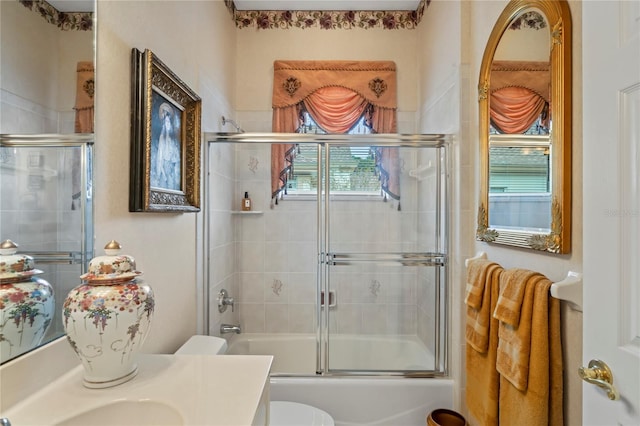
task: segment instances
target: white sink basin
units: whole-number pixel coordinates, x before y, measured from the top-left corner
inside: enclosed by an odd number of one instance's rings
[[[268,425],[269,372],[272,361],[272,356],[242,356],[162,355],[141,354],[138,364],[139,371],[137,376],[124,384],[102,389],[88,389],[83,384],[83,368],[79,365],[64,375],[8,408],[0,407],[0,417],[7,417],[13,425],[20,426],[50,425],[63,426],[188,426]]]
[[[119,400],[83,412],[66,419],[56,424],[59,426],[85,426],[90,424],[94,426],[177,426],[184,425],[184,420],[179,411],[165,403],[148,400]]]

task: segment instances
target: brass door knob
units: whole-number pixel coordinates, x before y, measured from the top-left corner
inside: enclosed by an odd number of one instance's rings
[[[610,400],[618,400],[620,396],[617,390],[613,384],[613,375],[608,365],[604,362],[600,360],[594,359],[589,362],[588,367],[580,367],[578,373],[583,380],[591,384],[594,384],[601,388],[605,389]]]

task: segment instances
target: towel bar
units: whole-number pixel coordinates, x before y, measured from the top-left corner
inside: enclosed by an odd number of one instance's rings
[[[558,299],[566,301],[572,309],[577,311],[582,312],[582,273],[571,271],[569,271],[565,279],[554,283],[551,285],[550,292],[551,296]],[[465,260],[465,266],[469,267],[469,262],[478,259],[488,259],[487,253],[480,251],[473,257]]]

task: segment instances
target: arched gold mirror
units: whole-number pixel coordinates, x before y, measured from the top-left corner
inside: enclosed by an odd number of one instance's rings
[[[571,210],[571,17],[567,1],[512,0],[501,14],[493,29],[484,53],[480,71],[479,88],[481,187],[476,236],[477,240],[555,253],[566,253],[570,252]]]

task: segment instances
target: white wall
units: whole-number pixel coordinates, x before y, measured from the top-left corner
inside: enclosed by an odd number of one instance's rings
[[[461,116],[462,104],[460,83],[464,70],[461,65],[461,46],[462,40],[461,17],[461,2],[432,2],[426,11],[418,28],[419,38],[417,46],[418,68],[417,88],[420,102],[417,117],[417,132],[422,133],[447,133],[455,136],[449,151],[450,170],[449,179],[450,187],[449,242],[450,289],[449,298],[449,351],[450,373],[456,383],[455,405],[460,406],[459,396],[462,374],[460,361],[461,355],[460,309],[462,292],[463,262],[466,242],[460,228],[461,218],[469,215],[468,205],[461,202],[460,190],[462,175],[469,161],[466,148],[468,142],[463,136]]]
[[[154,319],[150,335],[144,346],[144,352],[171,353],[197,330],[197,282],[201,266],[196,260],[202,239],[198,227],[201,213],[130,213],[128,209],[129,171],[130,57],[132,48],[150,49],[177,75],[202,98],[202,131],[220,131],[220,115],[233,116],[233,95],[235,80],[235,30],[233,22],[223,2],[179,1],[100,1],[98,5],[98,72],[97,77],[95,195],[96,247],[101,247],[113,238],[123,245],[124,251],[136,257],[138,269],[144,271],[144,278],[153,288],[156,300]]]

